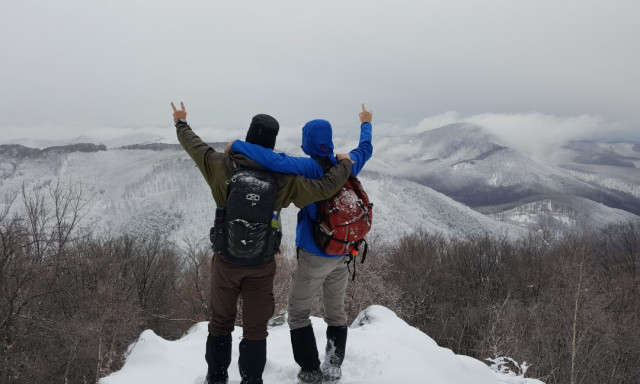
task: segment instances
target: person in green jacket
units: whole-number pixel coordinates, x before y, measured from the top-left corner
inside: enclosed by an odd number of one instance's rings
[[[228,370],[231,360],[231,333],[234,328],[238,296],[243,295],[243,338],[240,344],[239,368],[242,379],[241,384],[261,384],[266,358],[267,323],[274,311],[273,284],[276,266],[273,254],[260,265],[240,265],[221,253],[215,253],[212,264],[209,334],[207,340],[205,357],[208,365],[207,384],[228,384]],[[264,169],[259,165],[241,154],[217,152],[197,136],[186,121],[187,112],[182,101],[180,110],[172,103],[174,121],[179,142],[194,161],[210,188],[217,208],[227,207],[227,190],[232,174],[239,169]],[[277,196],[273,210],[278,212],[292,203],[300,209],[313,202],[327,199],[337,193],[347,180],[351,170],[352,162],[348,154],[337,155],[339,162],[320,179],[314,180],[301,176],[273,173],[277,186]],[[261,114],[253,117],[245,140],[273,150],[279,127],[278,122],[272,116]]]

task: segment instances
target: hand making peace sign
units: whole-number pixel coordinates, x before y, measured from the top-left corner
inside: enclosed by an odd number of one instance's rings
[[[371,123],[372,119],[372,112],[374,111],[367,111],[364,104],[361,104],[362,112],[359,113],[359,115],[361,123]]]
[[[181,110],[178,110],[175,106],[173,102],[171,102],[171,107],[172,105],[173,111],[174,123],[177,123],[179,119],[187,120],[186,119],[187,113],[183,102],[182,101],[180,102],[181,106]]]

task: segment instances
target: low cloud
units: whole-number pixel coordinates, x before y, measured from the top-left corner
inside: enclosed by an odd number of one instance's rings
[[[504,144],[534,156],[541,157],[545,156],[559,146],[573,140],[638,140],[638,135],[629,124],[622,122],[611,122],[598,115],[560,116],[539,113],[535,112],[527,113],[504,114],[488,113],[469,116],[461,116],[453,110],[442,114],[426,118],[415,127],[407,129],[407,133],[418,133],[455,123],[466,122],[481,126],[504,142]]]
[[[5,144],[20,144],[25,146],[42,148],[52,146],[83,142],[88,142],[107,145],[109,147],[116,147],[127,144],[135,144],[149,142],[178,143],[174,126],[125,128],[121,127],[100,127],[89,129],[78,127],[73,128],[67,127],[63,130],[58,127],[43,125],[26,129],[22,128],[7,128],[0,141],[0,145]],[[247,127],[210,127],[193,124],[193,130],[204,140],[208,142],[226,142],[237,139],[245,139]],[[288,127],[282,126],[278,135],[277,146],[280,150],[293,151],[299,147],[301,139],[301,125],[297,127]]]
[[[558,147],[572,140],[631,140],[640,141],[640,133],[628,122],[611,122],[598,115],[560,116],[534,112],[509,114],[486,113],[468,116],[464,116],[454,111],[447,112],[426,118],[416,125],[408,127],[398,123],[374,123],[374,140],[384,137],[418,133],[442,127],[450,124],[464,122],[471,123],[482,127],[499,139],[503,144],[538,158],[543,158],[553,152]],[[177,143],[174,126],[169,125],[158,127],[122,128],[105,127],[88,130],[81,128],[66,128],[63,135],[55,134],[61,130],[52,126],[33,127],[28,129],[9,129],[0,144],[17,143],[34,147],[42,147],[77,142],[103,143],[111,147],[148,141],[157,141],[171,143]],[[226,127],[200,126],[199,122],[192,122],[194,131],[207,142],[225,142],[236,139],[244,139],[246,132],[246,126]],[[301,128],[303,123],[293,125],[281,126],[276,146],[276,150],[300,154]],[[337,151],[357,145],[358,136],[354,132],[337,129],[333,132]]]

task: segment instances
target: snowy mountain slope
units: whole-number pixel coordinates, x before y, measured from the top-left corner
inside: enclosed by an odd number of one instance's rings
[[[581,181],[598,187],[628,195],[640,199],[640,172],[637,174],[622,170],[618,167],[596,165],[589,166],[571,164],[562,166],[569,171],[574,178]]]
[[[88,209],[87,221],[91,226],[103,228],[121,226],[139,217],[165,211],[180,214],[188,223],[203,213],[195,207],[199,201],[204,207],[211,199],[210,194],[197,169],[183,151],[162,151],[110,150],[94,153],[76,153],[48,156],[44,158],[30,158],[18,163],[14,176],[0,181],[3,194],[18,189],[24,184],[28,189],[46,187],[59,179],[63,185],[80,183],[86,196],[90,198]],[[181,207],[175,210],[176,205]]]
[[[385,176],[379,176],[365,172],[360,177],[370,198],[374,203],[374,218],[373,235],[393,236],[402,233],[411,233],[419,228],[452,236],[462,236],[486,232],[493,233],[506,233],[513,236],[521,235],[523,231],[521,227],[512,226],[490,218],[432,189],[411,181]]]
[[[58,178],[64,183],[81,183],[83,190],[91,199],[87,220],[91,226],[101,228],[117,228],[121,227],[142,232],[162,228],[172,231],[171,238],[180,242],[185,235],[206,239],[215,211],[215,205],[210,192],[199,171],[183,150],[137,150],[113,149],[89,153],[80,152],[51,154],[21,159],[3,159],[0,164],[12,164],[15,168],[0,180],[0,190],[4,193],[20,189],[23,184],[28,188],[43,188],[54,184]],[[406,180],[385,176],[378,179],[373,173],[369,176],[365,173],[361,178],[374,205],[374,224],[371,234],[387,241],[420,227],[450,235],[460,236],[488,232],[516,235],[522,233],[522,229],[487,217],[425,186]],[[292,244],[294,239],[297,209],[292,206],[282,212],[285,242]]]
[[[569,171],[573,177],[588,184],[640,198],[640,143],[625,142],[605,143],[579,141],[569,143],[563,147],[565,160],[558,163],[560,167]]]
[[[622,222],[628,222],[639,218],[635,215],[624,210],[614,209],[588,199],[579,197],[557,196],[544,197],[529,203],[520,204],[513,208],[502,207],[498,213],[491,213],[487,215],[503,222],[530,228],[568,228],[591,229],[596,230],[604,227]]]
[[[573,152],[573,161],[581,164],[604,165],[633,168],[640,168],[640,143],[626,142],[608,142],[608,143],[588,141],[573,141],[566,144],[563,148]]]
[[[374,155],[365,168],[362,178],[376,208],[372,235],[387,239],[421,227],[457,236],[488,231],[517,235],[521,228],[536,228],[545,223],[560,232],[584,222],[586,217],[594,224],[605,225],[640,215],[640,168],[636,167],[640,152],[639,143],[615,143],[571,142],[546,161],[536,160],[509,147],[478,125],[458,123],[421,133],[375,138]],[[185,234],[205,239],[215,208],[209,190],[193,163],[178,145],[153,143],[114,149],[100,148],[93,152],[73,152],[69,149],[41,150],[13,146],[0,146],[0,191],[4,194],[17,190],[24,184],[29,188],[47,186],[59,178],[64,183],[82,183],[84,191],[92,197],[88,218],[94,226],[116,228],[124,225],[140,228],[153,221],[167,221],[166,227],[174,229],[172,238],[180,240]],[[296,208],[284,209],[285,241],[292,242]],[[285,148],[295,155],[300,155],[299,144],[291,140],[279,142],[278,148]],[[580,157],[605,155],[617,161],[580,162]],[[343,151],[355,144],[336,137],[336,151]],[[214,147],[219,150],[226,144],[217,142]]]
[[[466,356],[456,355],[450,350],[438,346],[433,339],[407,324],[388,309],[378,306],[372,306],[362,312],[350,327],[349,336],[341,384],[382,384],[397,383],[418,384],[427,383],[450,384],[541,384],[538,380],[496,373],[481,361]],[[137,384],[141,383],[170,384],[200,384],[205,382],[206,366],[204,356],[207,328],[207,323],[198,323],[182,339],[175,341],[164,340],[150,330],[143,332],[138,341],[132,345],[124,367],[118,372],[100,380],[99,384]],[[291,351],[288,325],[271,327],[268,342],[267,362],[263,376],[265,383],[296,383],[295,377],[298,370]],[[238,344],[243,330],[237,326],[233,334],[232,363],[229,370],[230,384],[238,384],[240,380],[237,364],[238,358]],[[326,325],[320,318],[311,318],[319,347],[326,344],[325,333]],[[325,352],[320,348],[320,359]]]
[[[375,156],[367,167],[370,171],[405,178],[427,186],[483,213],[495,214],[504,211],[531,211],[537,202],[548,200],[554,201],[551,207],[568,205],[585,208],[598,207],[597,211],[588,213],[599,223],[610,223],[618,218],[617,210],[623,210],[640,216],[640,171],[635,162],[640,154],[640,143],[602,143],[584,142],[565,148],[546,161],[537,160],[505,146],[500,140],[480,127],[471,124],[457,123],[421,133],[377,139]],[[556,229],[581,221],[579,215],[586,216],[579,210],[561,224],[552,217],[557,213],[544,209],[536,214],[544,222],[556,225]],[[580,156],[591,154],[605,154],[618,162],[609,161],[604,164],[580,164]],[[583,203],[585,199],[598,204],[588,206]],[[528,220],[510,220],[524,225]]]
[[[540,162],[501,144],[499,139],[487,133],[480,127],[469,124],[459,123],[416,134],[383,139],[377,147],[376,156],[369,169],[383,173],[395,173],[429,186],[473,207],[500,204],[540,194],[552,193],[578,195],[608,204],[624,205],[624,198],[575,179],[571,173],[554,165]],[[640,172],[632,166],[623,171],[637,176]]]
[[[376,137],[375,142],[375,154],[368,165],[374,170],[382,171],[386,169],[397,170],[402,173],[408,173],[418,170],[428,171],[453,165],[457,162],[474,158],[503,147],[497,138],[491,135],[478,126],[465,123],[456,123],[432,130],[415,134],[399,135],[388,137]]]

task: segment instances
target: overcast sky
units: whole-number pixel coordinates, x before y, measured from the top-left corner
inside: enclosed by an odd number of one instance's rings
[[[573,132],[580,132],[580,121],[587,121],[585,130],[635,133],[640,126],[640,3],[636,0],[396,0],[390,1],[368,0],[258,0],[226,1],[198,0],[0,0],[0,142],[23,137],[49,139],[120,132],[165,132],[171,125],[170,102],[184,100],[193,127],[243,130],[255,113],[271,113],[286,127],[298,127],[311,118],[325,118],[337,125],[356,123],[360,102],[373,109],[375,122],[410,129],[454,110],[457,118],[506,115],[533,116],[540,123],[539,134],[563,128],[544,121],[571,121]]]

